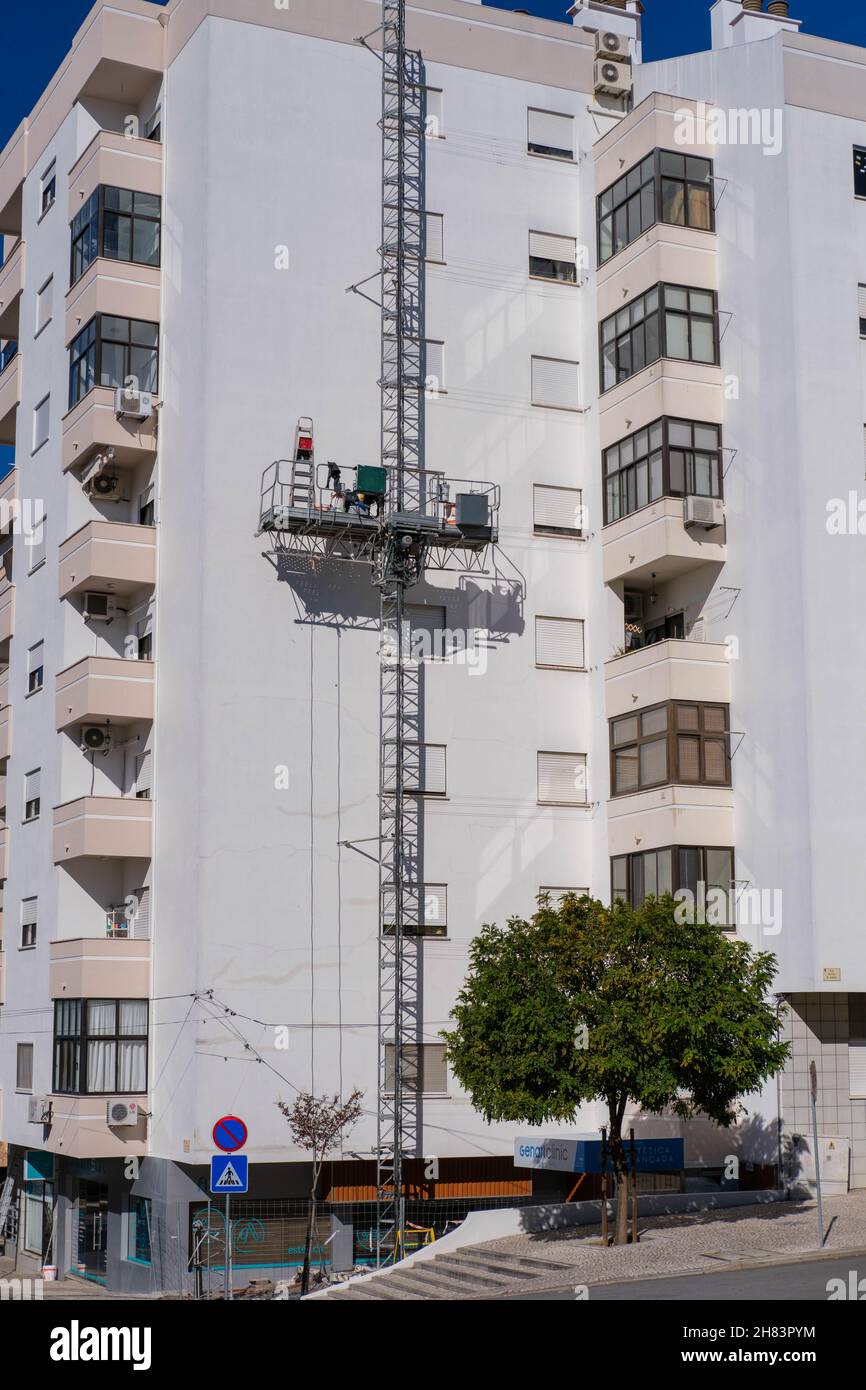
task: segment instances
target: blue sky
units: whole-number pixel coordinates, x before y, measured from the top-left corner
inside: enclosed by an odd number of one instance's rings
[[[91,0],[2,0],[4,36],[4,68],[0,104],[0,150],[25,114],[29,112],[67,51],[73,36],[91,8]],[[646,60],[705,48],[709,41],[709,11],[711,0],[645,0],[644,30]],[[830,6],[826,0],[792,0],[792,13],[802,20],[804,31],[866,46],[866,5],[850,2]],[[570,0],[516,0],[496,6],[505,9],[523,8],[539,16],[570,23],[566,16]]]

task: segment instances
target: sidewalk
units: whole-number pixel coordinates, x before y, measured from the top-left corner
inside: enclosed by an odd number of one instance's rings
[[[529,1255],[570,1267],[566,1273],[561,1267],[533,1281],[533,1288],[560,1287],[568,1281],[588,1285],[670,1274],[716,1271],[740,1265],[783,1261],[786,1257],[819,1253],[815,1202],[801,1201],[759,1207],[731,1208],[722,1211],[650,1218],[639,1221],[639,1245],[602,1249],[597,1229],[588,1234],[581,1228],[507,1237],[475,1248],[492,1254]],[[866,1250],[866,1189],[823,1201],[825,1236],[823,1252],[837,1254],[850,1250]]]

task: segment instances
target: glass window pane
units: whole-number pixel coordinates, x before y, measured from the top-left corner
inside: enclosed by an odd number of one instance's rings
[[[699,726],[699,714],[698,707],[694,705],[678,705],[676,712],[676,724],[679,729],[688,730],[698,730]]]
[[[104,207],[113,211],[132,212],[132,192],[129,190],[106,186],[104,190]]]
[[[625,466],[633,462],[634,456],[634,440],[631,436],[621,441],[620,448],[620,460],[621,466]]]
[[[663,463],[661,451],[652,455],[650,461],[650,500],[656,500],[663,495]]]
[[[115,342],[126,343],[129,337],[130,320],[103,314],[101,325],[101,329],[103,341],[109,339]]]
[[[687,423],[671,420],[669,420],[668,431],[669,442],[671,446],[691,447],[692,439],[691,426]]]
[[[641,729],[644,736],[664,732],[668,726],[667,706],[660,707],[643,713],[641,717]]]
[[[651,363],[657,360],[661,354],[659,335],[659,320],[657,312],[646,319],[645,332],[646,363]]]
[[[619,312],[616,317],[616,329],[617,335],[621,335],[627,332],[631,324],[631,314],[629,308]]]
[[[689,294],[691,312],[712,316],[714,312],[714,306],[713,295],[708,292],[691,290]]]
[[[628,217],[627,210],[627,206],[624,205],[618,209],[614,215],[614,245],[617,250],[622,249],[627,243]]]
[[[119,1045],[119,1074],[117,1080],[118,1089],[122,1092],[143,1092],[146,1087],[146,1064],[147,1046],[146,1041],[134,1041],[122,1040]]]
[[[116,1034],[116,1006],[114,1000],[94,999],[87,1001],[87,1032],[89,1036],[110,1036]]]
[[[688,219],[689,225],[697,229],[710,230],[711,226],[710,199],[710,192],[708,188],[700,187],[690,184],[688,188]]]
[[[655,192],[654,183],[646,183],[641,192],[641,216],[642,230],[646,230],[654,224],[656,219],[655,210]]]
[[[618,207],[623,203],[627,195],[627,186],[626,179],[622,178],[613,186],[613,197],[614,205]]]
[[[680,495],[685,493],[685,456],[681,451],[671,450],[669,458],[670,487],[673,494]]]
[[[638,762],[637,749],[633,747],[627,750],[615,752],[614,770],[615,794],[636,790],[638,786]]]
[[[90,1093],[100,1093],[114,1091],[116,1087],[116,1042],[107,1040],[88,1041],[87,1048],[86,1091]]]
[[[143,391],[156,392],[157,388],[157,355],[152,349],[133,347],[130,351],[130,369],[129,374],[136,379],[139,389]]]
[[[643,298],[639,298],[631,305],[630,316],[630,320],[633,327],[643,322],[645,314],[645,304]]]
[[[703,724],[705,731],[712,732],[721,732],[725,731],[727,726],[726,719],[726,711],[723,707],[705,706],[703,710],[704,719]]]
[[[684,289],[668,285],[665,285],[665,305],[667,309],[675,309],[686,311],[688,307],[688,292]]]
[[[706,739],[704,743],[704,753],[705,777],[707,782],[722,784],[726,782],[727,776],[726,744],[724,740]]]
[[[136,218],[133,225],[134,231],[132,249],[132,259],[139,264],[155,265],[159,264],[160,232],[160,223]]]
[[[638,165],[631,169],[626,176],[626,191],[629,196],[638,191],[641,183],[641,167]]]
[[[692,155],[686,157],[686,177],[690,180],[701,182],[708,182],[710,177],[711,167],[711,161]]]
[[[131,223],[130,218],[106,211],[103,222],[103,254],[109,258],[129,261],[131,257]]]
[[[127,1036],[143,1035],[147,1034],[148,1009],[146,1000],[120,1000],[119,1034]]]
[[[601,193],[599,200],[599,206],[601,214],[606,214],[611,212],[613,208],[613,187]]]
[[[708,887],[718,887],[723,889],[727,892],[731,887],[733,866],[732,861],[733,857],[731,849],[709,849],[705,850],[706,860],[706,880]]]
[[[656,288],[648,292],[644,297],[646,314],[649,314],[657,309],[659,304],[659,290]]]
[[[718,449],[719,440],[717,427],[697,424],[694,427],[694,436],[695,446],[700,448],[713,450]]]
[[[645,897],[650,895],[657,896],[656,856],[654,851],[642,855],[644,876],[643,895]]]
[[[692,361],[711,363],[715,362],[715,348],[713,324],[705,320],[692,320]]]
[[[158,340],[158,325],[145,321],[133,321],[131,323],[131,341],[139,346],[156,347]]]
[[[661,151],[660,166],[662,175],[668,175],[681,179],[685,177],[685,159],[682,154],[678,154],[668,151]]]
[[[649,500],[648,489],[648,473],[646,461],[637,465],[635,472],[636,476],[636,499],[638,508],[645,506]]]
[[[651,785],[664,781],[667,777],[667,742],[666,737],[640,744],[640,780],[642,786]]]
[[[701,853],[699,848],[683,847],[679,851],[679,888],[688,890],[696,895],[698,882],[701,878]]]
[[[668,312],[665,317],[666,326],[665,330],[666,334],[665,353],[668,357],[675,358],[688,359],[689,355],[688,330],[688,321],[685,316]]]
[[[643,161],[640,167],[641,173],[641,179],[643,183],[654,178],[654,155],[649,155]]]
[[[659,896],[673,892],[672,879],[672,850],[668,849],[657,852],[657,873],[658,887],[657,891]]]
[[[686,225],[684,186],[670,180],[662,179],[662,218],[665,223],[677,225]]]
[[[628,239],[630,243],[641,235],[641,209],[640,198],[639,194],[629,200],[627,205],[628,215]]]
[[[600,224],[600,257],[602,261],[608,259],[613,253],[613,223],[611,218],[605,218]]]
[[[134,197],[134,209],[136,213],[143,214],[154,217],[159,218],[161,214],[161,199],[159,195],[154,195],[149,193],[135,192]]]
[[[694,457],[694,476],[693,481],[694,493],[699,496],[715,496],[714,479],[714,458],[697,452]]]
[[[628,856],[619,856],[612,859],[612,889],[614,898],[627,897],[628,889]]]
[[[103,343],[100,385],[116,387],[124,385],[127,373],[126,349],[119,345],[108,343]]]
[[[618,745],[636,740],[638,736],[638,723],[636,715],[613,721],[612,733],[614,745]]]
[[[650,447],[654,450],[661,447],[663,439],[663,430],[662,421],[657,421],[650,428]]]
[[[696,737],[679,736],[678,741],[678,766],[679,780],[688,783],[696,783],[700,781],[700,740]]]

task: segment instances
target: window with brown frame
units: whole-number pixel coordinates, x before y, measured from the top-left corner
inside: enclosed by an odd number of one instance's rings
[[[668,784],[730,786],[730,754],[729,707],[725,705],[678,702],[667,702],[610,721],[611,789],[613,797]]]

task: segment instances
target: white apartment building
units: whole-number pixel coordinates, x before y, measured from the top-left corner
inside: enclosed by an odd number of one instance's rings
[[[8,535],[0,584],[3,928],[0,961],[0,1136],[16,1186],[20,1264],[45,1258],[129,1292],[188,1286],[194,1223],[208,1220],[207,1171],[218,1116],[236,1113],[249,1125],[247,1226],[269,1221],[267,1247],[246,1269],[294,1266],[310,1171],[276,1104],[303,1090],[364,1093],[364,1117],[327,1176],[335,1262],[365,1258],[373,1216],[378,997],[379,602],[366,567],[321,558],[285,563],[259,531],[262,472],[292,454],[298,417],[312,417],[318,470],[333,459],[345,475],[379,463],[380,313],[350,286],[374,294],[381,232],[380,62],[358,39],[377,29],[379,0],[303,0],[252,7],[240,0],[98,0],[54,79],[0,156],[0,443],[15,445],[14,468],[0,482]],[[512,1166],[515,1125],[487,1126],[447,1072],[441,1039],[481,923],[531,913],[539,890],[632,894],[705,885],[729,890],[739,933],[777,952],[793,1063],[729,1135],[695,1124],[685,1132],[687,1167],[717,1166],[729,1152],[767,1170],[790,1158],[806,1125],[808,1061],[819,1062],[821,1131],[849,1156],[851,1184],[866,1182],[866,964],[854,907],[858,874],[858,652],[839,593],[856,594],[857,537],[830,533],[827,503],[861,486],[865,313],[860,154],[866,158],[866,52],[803,35],[789,16],[716,0],[711,52],[642,66],[639,3],[576,3],[569,26],[462,0],[408,0],[409,42],[422,51],[427,92],[426,460],[433,471],[499,490],[498,541],[480,568],[430,572],[410,595],[412,632],[427,643],[421,676],[426,778],[419,795],[425,913],[416,940],[421,969],[419,1155],[410,1175],[419,1221],[440,1201],[455,1219],[473,1206],[568,1194]],[[750,143],[723,142],[704,119],[710,106],[771,113]],[[597,34],[620,35],[632,59],[625,95],[598,71]],[[635,1116],[638,1133],[681,1133],[679,1123]],[[587,1106],[578,1128],[595,1132],[604,1116]]]

